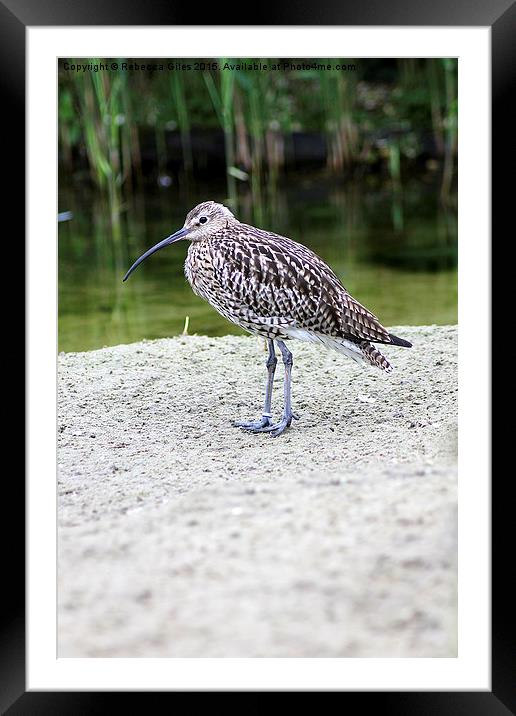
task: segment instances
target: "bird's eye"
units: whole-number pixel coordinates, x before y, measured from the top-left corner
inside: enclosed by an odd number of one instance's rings
[[[201,224],[205,224],[208,220],[209,219],[205,216],[201,216],[199,220],[200,225]]]

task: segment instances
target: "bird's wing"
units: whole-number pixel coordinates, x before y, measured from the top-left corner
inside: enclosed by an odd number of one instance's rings
[[[219,257],[214,263],[218,281],[223,289],[244,305],[257,317],[279,317],[286,324],[335,337],[391,343],[389,334],[374,315],[351,296],[328,265],[310,249],[288,238],[244,225],[238,239],[221,239],[221,244],[215,252]]]

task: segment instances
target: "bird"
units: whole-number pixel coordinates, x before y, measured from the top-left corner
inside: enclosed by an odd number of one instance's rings
[[[267,376],[263,412],[257,420],[235,421],[232,425],[253,433],[269,433],[273,438],[283,434],[299,416],[292,410],[291,391],[293,356],[286,343],[293,340],[312,342],[340,352],[358,363],[374,366],[388,373],[393,369],[390,362],[374,344],[382,344],[411,348],[411,343],[388,332],[375,315],[351,296],[334,272],[320,257],[307,247],[287,237],[240,222],[228,207],[214,201],[206,201],[199,204],[187,214],[183,227],[155,245],[136,260],[123,277],[124,282],[140,264],[156,252],[180,240],[190,240],[184,269],[186,277],[195,293],[207,301],[224,317],[252,334],[267,340],[268,354],[266,362]],[[281,351],[284,367],[284,405],[281,420],[273,423],[272,404],[273,383],[277,362],[275,343]]]

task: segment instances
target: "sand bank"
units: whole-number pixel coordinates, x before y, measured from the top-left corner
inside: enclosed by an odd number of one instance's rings
[[[59,656],[288,657],[454,656],[456,652],[456,553],[457,327],[392,327],[393,332],[414,342],[413,349],[385,349],[396,369],[391,375],[360,367],[344,357],[307,344],[293,343],[294,361],[293,404],[301,419],[281,438],[247,434],[231,426],[231,421],[259,417],[265,378],[263,342],[247,337],[183,337],[59,355]],[[278,363],[273,408],[279,417],[282,406],[282,365]]]

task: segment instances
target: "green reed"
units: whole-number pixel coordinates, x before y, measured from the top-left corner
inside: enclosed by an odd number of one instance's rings
[[[235,174],[235,133],[233,105],[235,82],[235,72],[219,69],[217,83],[210,71],[203,72],[203,77],[219,122],[224,134],[226,169],[226,174],[229,202],[235,206],[237,202],[237,194]],[[220,58],[221,68],[225,62],[226,58]]]
[[[69,175],[78,172],[85,152],[90,176],[112,208],[114,235],[121,233],[117,223],[123,205],[134,193],[134,183],[142,180],[142,152],[140,143],[154,136],[156,171],[146,171],[149,176],[168,174],[172,157],[167,150],[169,133],[177,128],[181,140],[182,175],[195,177],[203,162],[193,152],[192,140],[193,130],[222,128],[228,197],[233,205],[248,183],[259,213],[265,195],[272,196],[285,167],[285,154],[296,131],[326,137],[326,171],[337,176],[380,166],[393,178],[397,162],[400,170],[423,152],[423,139],[432,136],[442,173],[442,199],[451,194],[456,167],[457,139],[457,61],[452,59],[350,60],[336,58],[320,60],[329,64],[353,62],[357,71],[343,70],[266,72],[239,70],[179,71],[151,73],[112,71],[93,73],[59,73],[59,147],[63,170]],[[253,61],[249,58],[232,58],[230,62]],[[149,164],[149,145],[146,141],[146,160]],[[221,68],[227,58],[219,58]]]
[[[185,75],[181,72],[172,72],[170,76],[170,82],[172,98],[177,112],[177,118],[181,139],[183,158],[184,171],[187,176],[191,175],[193,168],[193,161],[191,143],[191,129],[185,90]]]
[[[445,116],[444,120],[445,132],[444,155],[444,165],[441,192],[441,196],[444,201],[447,201],[450,195],[454,169],[454,159],[457,149],[458,104],[457,97],[456,61],[449,58],[444,58],[441,60],[444,73],[445,83]]]

